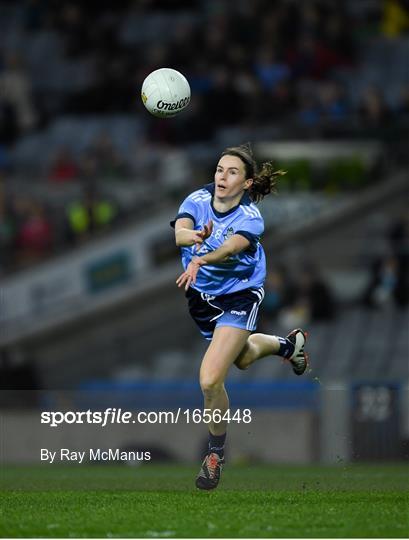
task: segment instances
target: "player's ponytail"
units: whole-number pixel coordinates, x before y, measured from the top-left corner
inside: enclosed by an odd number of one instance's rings
[[[260,172],[253,175],[253,182],[248,191],[251,199],[256,203],[263,199],[267,195],[271,193],[277,193],[277,178],[287,173],[286,171],[280,170],[276,170],[272,162],[266,162],[262,164]]]
[[[277,188],[276,186],[278,177],[286,174],[286,171],[280,170],[276,170],[272,162],[266,162],[262,164],[260,172],[258,172],[258,165],[254,158],[250,143],[249,143],[236,147],[230,147],[223,151],[222,156],[227,155],[232,155],[240,158],[243,162],[245,166],[246,179],[249,178],[253,178],[253,182],[248,191],[251,200],[256,203],[263,199],[268,194],[277,192]]]

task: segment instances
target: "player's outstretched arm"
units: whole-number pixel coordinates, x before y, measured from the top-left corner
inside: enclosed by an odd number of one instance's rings
[[[208,264],[216,264],[222,262],[230,257],[247,249],[250,244],[249,240],[240,235],[234,235],[228,239],[217,249],[201,257],[194,257],[189,264],[185,272],[180,275],[176,281],[176,284],[180,287],[185,286],[185,290],[187,291],[191,284],[196,282],[197,274],[201,266]]]
[[[194,225],[193,220],[189,218],[179,218],[175,224],[175,237],[176,245],[180,247],[183,246],[191,246],[195,244],[197,248],[204,242],[204,240],[211,236],[213,228],[213,222],[210,220],[201,230],[197,231],[193,229]]]
[[[216,264],[221,262],[228,258],[241,252],[249,248],[250,244],[249,240],[243,236],[239,234],[235,234],[223,242],[223,244],[217,249],[200,257],[204,262],[204,264]]]

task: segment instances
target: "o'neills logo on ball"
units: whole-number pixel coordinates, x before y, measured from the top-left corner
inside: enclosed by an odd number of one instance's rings
[[[191,98],[187,97],[175,103],[170,103],[162,101],[164,100],[159,100],[156,105],[157,109],[161,111],[171,111],[183,109],[185,107],[186,107],[190,100],[190,99]]]

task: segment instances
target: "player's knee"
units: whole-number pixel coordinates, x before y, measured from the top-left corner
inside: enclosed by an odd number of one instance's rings
[[[236,367],[241,370],[247,370],[254,361],[254,360],[258,358],[259,354],[259,348],[256,340],[253,339],[253,334],[248,339],[247,343],[245,347],[240,355],[235,362]]]
[[[250,364],[246,358],[242,358],[235,361],[235,365],[238,369],[243,370],[247,370],[250,365]]]
[[[209,375],[205,375],[200,377],[200,385],[203,393],[206,397],[210,398],[218,394],[223,388],[223,380],[215,376]]]

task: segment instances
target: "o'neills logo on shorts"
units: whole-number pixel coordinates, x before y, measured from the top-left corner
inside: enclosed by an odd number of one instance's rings
[[[186,107],[190,100],[190,99],[191,98],[187,97],[175,103],[169,103],[162,100],[159,100],[156,105],[156,106],[160,111],[164,110],[171,111],[183,109],[185,107]]]
[[[239,311],[235,310],[231,310],[230,313],[234,315],[241,316],[246,315],[247,313],[247,312],[243,310]]]

